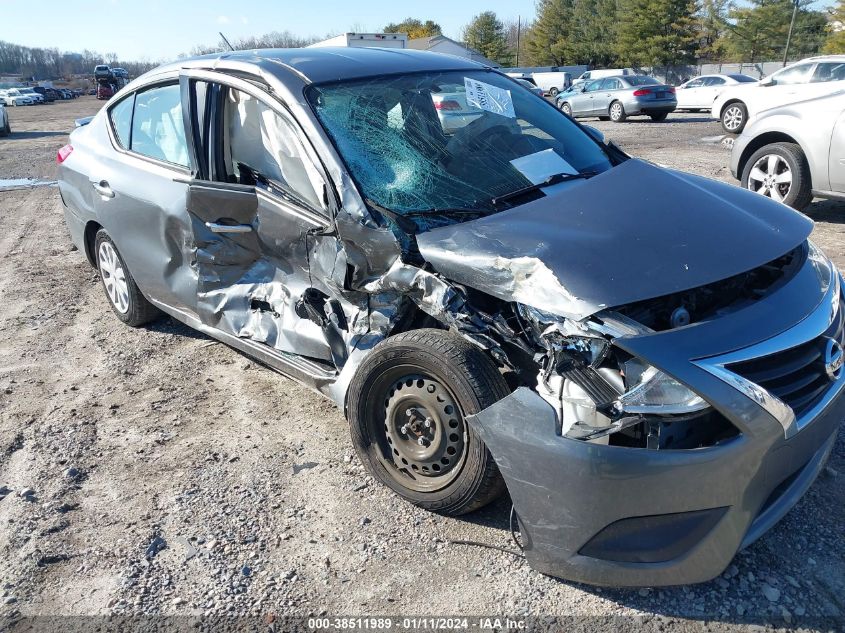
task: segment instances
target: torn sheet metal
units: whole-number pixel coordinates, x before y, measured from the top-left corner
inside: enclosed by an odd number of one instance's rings
[[[417,236],[420,252],[436,271],[453,281],[470,286],[507,301],[517,300],[570,318],[581,319],[604,308],[669,294],[711,283],[765,264],[799,245],[811,232],[813,222],[785,207],[774,207],[765,199],[732,186],[681,173],[664,170],[638,160],[631,160],[562,192],[487,217],[432,230]]]

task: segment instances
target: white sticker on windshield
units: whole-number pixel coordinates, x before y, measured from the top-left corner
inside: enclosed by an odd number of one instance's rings
[[[551,148],[511,160],[510,163],[533,184],[538,184],[557,174],[577,174],[577,170]]]
[[[516,118],[510,91],[473,79],[465,77],[466,99],[468,104],[473,105],[484,110],[503,116],[511,118]]]

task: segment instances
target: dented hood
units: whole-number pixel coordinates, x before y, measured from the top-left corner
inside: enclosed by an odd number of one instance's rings
[[[588,180],[574,182],[560,192],[485,218],[435,229],[418,235],[419,252],[443,276],[507,301],[517,301],[569,318],[581,319],[599,310],[690,289],[745,272],[779,257],[806,240],[812,229],[812,222],[804,216],[772,200],[731,185],[654,166],[635,158]]]

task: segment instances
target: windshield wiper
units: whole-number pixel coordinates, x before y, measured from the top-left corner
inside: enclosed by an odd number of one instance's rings
[[[410,235],[414,235],[419,232],[419,228],[417,224],[410,219],[381,205],[369,198],[364,198],[366,205],[377,211],[382,215],[394,221],[399,228],[404,232]]]
[[[505,202],[539,190],[546,187],[568,181],[579,179],[587,179],[600,173],[596,171],[585,171],[577,173],[560,173],[550,176],[540,183],[532,184],[512,192],[495,197],[491,200],[491,204],[496,207]]]

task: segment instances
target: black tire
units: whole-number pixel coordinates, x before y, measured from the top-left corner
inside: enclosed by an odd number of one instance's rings
[[[551,87],[549,90],[549,95],[553,97],[556,97],[559,93],[559,89],[558,89],[555,87]]]
[[[609,109],[609,116],[610,120],[616,123],[620,123],[625,121],[627,117],[622,103],[618,101],[615,101],[610,104]]]
[[[2,136],[8,136],[11,134],[11,130],[9,122],[7,121],[2,130]]]
[[[610,117],[605,115],[606,116],[599,116],[598,119],[602,121],[609,121],[610,119]]]
[[[790,170],[791,180],[787,190],[784,184],[774,186],[781,187],[778,191],[783,203],[799,211],[805,208],[813,200],[811,174],[805,154],[798,144],[782,142],[764,146],[757,150],[745,163],[742,170],[741,183],[742,187],[769,197],[775,197],[768,193],[764,192],[765,187],[757,187],[757,180],[750,185],[751,175],[758,161],[772,155],[781,157]]]
[[[104,229],[100,229],[96,235],[94,247],[94,256],[103,289],[109,304],[116,316],[123,322],[132,327],[138,327],[157,319],[161,314],[160,310],[150,303],[142,294],[118,250],[116,246]],[[100,255],[103,244],[108,244],[113,251],[122,269],[126,285],[127,305],[125,310],[120,309],[112,298],[107,287],[106,274],[101,263]]]
[[[667,119],[668,113],[663,112],[665,113],[661,113],[653,114],[649,115],[652,121],[657,122],[661,122]]]
[[[723,109],[720,118],[721,124],[725,132],[732,134],[740,134],[746,125],[748,118],[748,113],[745,104],[739,101],[735,101],[727,104]]]
[[[371,475],[410,502],[425,509],[452,516],[468,513],[489,503],[505,490],[504,482],[487,447],[463,418],[488,407],[509,394],[506,382],[491,359],[482,350],[456,335],[442,330],[421,329],[399,334],[380,343],[364,360],[350,384],[347,412],[354,446],[361,460]],[[436,462],[414,462],[408,451],[438,450],[448,434],[454,443],[460,441],[460,448],[443,454],[442,467]],[[412,411],[419,416],[421,411],[433,430],[397,428],[405,415],[411,421]],[[414,439],[424,438],[418,431],[433,437],[430,443],[417,450]],[[436,398],[427,409],[414,398]],[[437,408],[448,402],[455,402],[457,412],[447,403],[441,411]],[[431,466],[427,475],[419,464]]]
[[[572,117],[572,112],[570,104],[566,102],[562,102],[560,106],[560,110],[565,114],[570,117]]]

